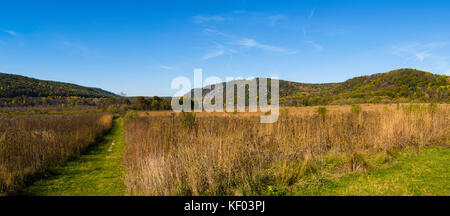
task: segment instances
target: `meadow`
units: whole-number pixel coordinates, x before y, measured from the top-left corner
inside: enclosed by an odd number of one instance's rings
[[[124,163],[128,171],[125,182],[128,193],[134,195],[287,195],[304,194],[302,192],[349,174],[368,173],[396,159],[401,151],[417,152],[425,147],[436,146],[449,146],[449,106],[445,104],[408,104],[374,105],[365,105],[289,108],[282,108],[279,122],[272,124],[260,124],[258,115],[263,113],[183,113],[175,114],[169,111],[130,113],[125,117],[125,138],[126,144]]]
[[[129,111],[113,121],[114,114],[98,113],[83,113],[89,110],[23,110],[0,115],[0,195],[14,194],[37,195],[212,195],[399,195],[448,195],[448,150],[450,146],[449,114],[450,108],[448,104],[381,104],[339,105],[281,108],[279,121],[272,124],[260,124],[260,116],[269,113],[205,113],[175,113],[171,111]],[[36,114],[41,112],[53,114]]]
[[[112,127],[113,114],[78,114],[42,115],[36,114],[34,115],[0,115],[0,194],[13,192],[19,187],[26,183],[28,178],[34,175],[45,171],[50,167],[60,164],[66,160],[80,156],[88,146],[94,142]]]

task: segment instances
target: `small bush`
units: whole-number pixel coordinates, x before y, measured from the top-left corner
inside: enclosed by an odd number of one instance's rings
[[[353,104],[351,108],[351,112],[357,115],[359,115],[361,113],[362,109],[362,107],[358,104]]]
[[[317,110],[318,115],[323,119],[321,120],[325,120],[325,118],[327,111],[326,107],[319,107]]]
[[[285,109],[280,109],[280,116],[285,117],[286,117],[290,114],[289,113],[288,109],[284,108]]]
[[[430,103],[429,106],[429,110],[432,114],[436,113],[437,109],[438,109],[438,105],[435,103]]]
[[[362,154],[357,152],[353,152],[353,153],[348,155],[347,158],[347,163],[349,167],[352,171],[367,171],[367,168],[368,170],[370,166],[367,162],[365,158]]]
[[[126,112],[123,118],[123,121],[126,123],[133,119],[137,118],[138,116],[138,115],[137,111],[133,110],[130,110]]]
[[[302,171],[302,175],[307,176],[307,175],[311,175],[316,173],[320,170],[320,166],[318,162],[316,160],[312,159],[305,159],[305,160],[302,165],[301,169]]]
[[[196,115],[191,112],[186,112],[182,111],[180,114],[180,123],[181,123],[183,127],[187,128],[192,129],[196,126]]]
[[[263,114],[266,115],[271,115],[271,110],[267,111]]]
[[[416,113],[424,110],[422,106],[419,104],[408,104],[410,105],[406,105],[402,106],[404,112],[408,114]]]

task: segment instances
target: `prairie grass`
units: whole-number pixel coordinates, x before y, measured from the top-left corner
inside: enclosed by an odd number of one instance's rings
[[[19,186],[25,182],[28,177],[43,171],[68,159],[79,156],[85,149],[105,132],[111,128],[113,115],[108,114],[67,114],[63,115],[24,115],[0,116],[0,194],[14,191]]]
[[[374,168],[372,157],[381,157],[383,162],[395,157],[396,149],[417,148],[434,145],[449,145],[448,139],[449,129],[449,105],[417,105],[404,104],[397,105],[363,105],[357,108],[358,112],[352,111],[351,106],[326,106],[326,115],[318,114],[318,107],[298,108],[285,108],[278,122],[271,124],[259,124],[259,117],[255,114],[211,113],[207,115],[200,112],[194,116],[192,127],[186,127],[183,122],[185,117],[167,112],[161,112],[132,119],[126,124],[125,137],[127,144],[125,152],[125,164],[128,170],[125,184],[129,193],[136,195],[284,195],[289,194],[313,176],[321,175],[325,171],[339,176],[348,173],[364,173]]]
[[[25,107],[0,107],[0,115],[13,115],[36,114],[72,114],[95,113],[103,113],[106,112],[102,109],[98,107],[92,106],[80,106],[82,105],[74,106],[68,106],[62,107],[61,105],[57,106],[58,105],[54,105],[50,106],[41,106]]]
[[[88,147],[84,153],[79,157],[73,160],[68,161],[62,164],[48,169],[43,178],[39,178],[16,191],[15,195],[34,196],[123,196],[125,187],[123,179],[125,172],[123,168],[123,155],[125,144],[123,137],[123,119],[117,118],[113,120],[113,128],[94,144]]]

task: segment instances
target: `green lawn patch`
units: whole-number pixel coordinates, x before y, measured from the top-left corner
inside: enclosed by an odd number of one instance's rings
[[[312,188],[300,188],[294,195],[314,195],[361,196],[432,196],[440,195],[445,196],[450,196],[450,148],[446,147],[431,147],[422,149],[419,153],[403,152],[392,163],[387,166],[376,169],[368,173],[348,174],[336,179],[315,177],[311,181]]]

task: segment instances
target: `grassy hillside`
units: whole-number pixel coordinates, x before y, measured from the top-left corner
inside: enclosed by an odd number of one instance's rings
[[[40,80],[23,76],[10,74],[0,73],[0,98],[11,98],[24,96],[29,97],[59,97],[57,96],[67,97],[76,96],[74,97],[97,98],[114,96],[118,96],[113,93],[97,88],[85,87],[73,84],[52,81],[48,81]]]
[[[302,83],[280,80],[280,101],[281,105],[298,106],[336,104],[369,103],[398,102],[450,102],[448,94],[450,87],[450,76],[438,75],[423,71],[411,69],[400,69],[388,72],[353,78],[341,83],[334,83],[314,84]],[[224,86],[244,82],[239,80],[226,83],[222,83]],[[203,95],[205,96],[210,90],[204,88]],[[214,84],[211,89],[215,88]],[[192,95],[194,90],[191,90]],[[248,91],[246,94],[248,98]]]

